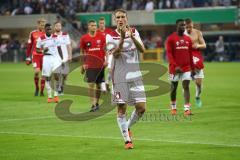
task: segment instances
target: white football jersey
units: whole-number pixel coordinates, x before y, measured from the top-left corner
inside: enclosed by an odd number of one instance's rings
[[[67,48],[68,47],[66,46],[71,44],[71,41],[69,36],[66,32],[62,32],[58,35],[56,35],[58,40],[61,47],[61,48],[63,55],[63,62],[67,62],[69,57]]]

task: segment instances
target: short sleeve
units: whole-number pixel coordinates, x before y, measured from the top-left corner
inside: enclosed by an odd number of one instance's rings
[[[113,40],[111,36],[112,35],[107,34],[106,37],[106,50],[109,51],[110,51],[115,48],[115,43],[114,45]]]
[[[40,48],[41,50],[42,46],[42,43],[41,38],[39,38],[37,39],[36,48]]]
[[[66,44],[69,45],[71,44],[70,36],[67,34],[66,37]]]
[[[80,48],[83,49],[84,49],[84,39],[85,38],[81,37],[80,42]]]

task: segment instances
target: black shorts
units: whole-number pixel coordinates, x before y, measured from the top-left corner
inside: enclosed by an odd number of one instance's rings
[[[85,77],[87,82],[90,83],[96,83],[98,84],[104,82],[104,68],[100,69],[87,69],[86,71],[86,75]]]

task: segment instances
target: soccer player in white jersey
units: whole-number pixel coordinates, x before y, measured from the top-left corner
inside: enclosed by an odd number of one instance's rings
[[[72,58],[72,53],[71,40],[67,32],[62,32],[62,25],[60,21],[56,22],[55,21],[54,28],[54,33],[57,37],[59,42],[60,42],[60,47],[58,47],[60,52],[62,52],[63,57],[59,57],[61,58],[63,63],[62,64],[57,70],[57,72],[59,75],[59,83],[58,91],[59,95],[63,95],[63,90],[65,81],[69,72],[69,66],[68,62],[70,62]]]
[[[142,80],[142,75],[139,66],[138,53],[141,52],[141,53],[145,51],[145,48],[137,30],[128,26],[128,20],[126,10],[118,9],[113,12],[114,19],[117,25],[116,29],[106,36],[106,46],[108,54],[113,54],[112,67],[111,65],[112,75],[113,91],[112,96],[112,100],[113,104],[117,104],[117,121],[121,132],[125,142],[125,149],[132,149],[133,145],[131,136],[130,127],[138,121],[140,117],[144,114],[146,106],[146,99],[144,87]],[[127,121],[126,113],[127,105],[134,105],[135,109]]]
[[[40,53],[43,51],[44,56],[43,57],[43,65],[42,74],[45,78],[45,86],[47,90],[48,98],[47,102],[49,103],[52,102],[58,103],[59,102],[58,91],[57,93],[57,88],[55,85],[54,94],[54,99],[52,96],[52,91],[51,82],[50,84],[51,77],[55,70],[62,64],[62,60],[59,57],[59,53],[57,47],[59,44],[57,37],[58,36],[53,35],[52,32],[51,24],[47,23],[45,26],[45,32],[46,34],[41,36],[37,41],[36,48],[38,53]],[[55,73],[54,76],[54,78],[56,82],[57,85],[58,83],[58,77]]]

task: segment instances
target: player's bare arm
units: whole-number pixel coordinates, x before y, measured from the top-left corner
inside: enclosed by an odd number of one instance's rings
[[[84,64],[84,58],[85,60],[84,55],[84,51],[83,49],[80,49],[80,55],[82,55],[84,56],[80,56],[80,62],[82,62],[82,65],[80,69],[81,74],[84,74],[86,69],[85,65]]]
[[[204,39],[203,38],[201,31],[195,29],[195,34],[196,38],[195,43],[194,42],[192,47],[195,49],[205,49],[206,48],[206,44]]]
[[[68,55],[68,60],[71,61],[72,59],[72,48],[71,44],[69,44],[67,45]]]
[[[128,33],[129,31],[130,36],[134,43],[138,51],[141,51],[139,52],[144,53],[145,52],[145,48],[143,44],[140,42],[133,36],[132,29],[131,27],[128,27]]]
[[[109,53],[107,52],[106,45],[104,51],[105,49],[105,58],[104,67],[106,67],[108,65]]]
[[[198,49],[205,49],[206,48],[206,44],[201,31],[196,32],[198,33],[199,44],[197,46]]]

